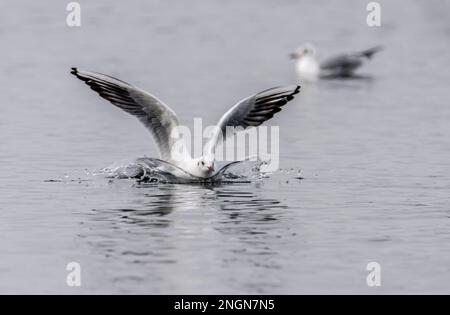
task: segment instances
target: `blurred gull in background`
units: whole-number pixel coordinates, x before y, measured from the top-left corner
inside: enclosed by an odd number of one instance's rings
[[[314,46],[308,43],[298,48],[295,52],[290,55],[292,59],[296,59],[296,70],[300,79],[307,81],[315,81],[320,77],[336,78],[343,77],[350,77],[354,76],[354,72],[367,60],[371,58],[376,52],[382,50],[382,46],[376,46],[366,50],[352,53],[341,54],[330,57],[322,62],[319,62],[316,54],[316,50]]]

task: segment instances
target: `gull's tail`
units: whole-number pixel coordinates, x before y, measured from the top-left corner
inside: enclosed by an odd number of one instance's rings
[[[365,57],[369,59],[376,53],[384,49],[383,46],[380,45],[373,47],[369,49],[362,51],[356,54],[362,57]]]

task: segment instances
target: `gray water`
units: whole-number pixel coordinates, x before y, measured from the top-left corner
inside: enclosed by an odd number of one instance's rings
[[[82,26],[76,29],[66,26],[66,2],[4,1],[0,4],[1,72],[0,141],[0,293],[166,293],[171,294],[292,293],[450,293],[450,123],[449,88],[450,44],[449,1],[379,1],[382,8],[382,27],[366,26],[366,1],[319,1],[165,1],[82,1]],[[136,158],[158,154],[147,131],[132,117],[107,103],[68,73],[71,66],[110,74],[149,90],[171,106],[185,125],[192,125],[193,117],[203,117],[206,125],[214,123],[226,109],[245,96],[270,87],[297,82],[293,64],[287,55],[306,40],[317,45],[321,57],[382,44],[387,48],[361,69],[362,80],[324,80],[315,84],[302,83],[302,93],[269,123],[280,127],[280,170],[258,182],[216,185],[138,185],[132,180],[113,180],[93,174],[100,169]],[[66,285],[66,264],[73,261],[81,264],[82,286],[73,288]],[[366,265],[373,260],[381,265],[381,287],[368,287]],[[299,169],[305,179],[297,179]]]

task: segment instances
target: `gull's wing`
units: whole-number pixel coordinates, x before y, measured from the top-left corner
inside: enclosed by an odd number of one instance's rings
[[[324,70],[339,71],[348,70],[346,71],[351,71],[357,68],[362,65],[362,59],[361,57],[348,54],[341,54],[343,55],[334,56],[327,59],[320,64],[320,68]]]
[[[294,85],[293,86],[279,87],[269,89],[246,98],[240,101],[224,114],[219,121],[213,134],[206,145],[206,153],[210,155],[214,155],[215,148],[219,141],[232,135],[226,132],[227,127],[239,127],[243,128],[252,127],[256,127],[273,117],[275,113],[281,111],[281,107],[293,99],[295,94],[299,93],[300,86]]]
[[[102,97],[123,110],[139,119],[152,134],[157,144],[161,158],[167,161],[175,162],[170,151],[176,143],[178,147],[178,152],[186,154],[183,141],[178,131],[178,121],[175,113],[167,106],[155,97],[148,93],[121,80],[102,74],[94,72],[79,70],[73,67],[70,72],[79,79],[83,81]]]
[[[321,69],[326,70],[343,72],[350,72],[362,65],[364,57],[369,59],[377,52],[383,49],[381,46],[376,46],[369,49],[355,53],[343,54],[328,58],[320,64]]]

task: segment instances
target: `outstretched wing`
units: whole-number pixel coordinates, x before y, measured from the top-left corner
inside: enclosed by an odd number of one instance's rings
[[[123,81],[106,75],[94,72],[79,70],[76,68],[72,68],[71,73],[84,82],[93,90],[97,92],[101,97],[109,101],[116,106],[139,119],[152,134],[157,144],[161,159],[172,162],[176,162],[181,157],[179,156],[174,160],[172,154],[172,149],[175,144],[177,145],[177,153],[186,154],[183,141],[178,131],[178,121],[175,113],[167,106],[155,97],[148,93]]]
[[[281,107],[293,99],[295,94],[299,93],[300,86],[294,85],[295,86],[278,87],[269,89],[246,98],[240,101],[224,114],[219,121],[213,134],[207,144],[205,150],[207,154],[214,155],[215,148],[220,140],[232,135],[226,132],[227,127],[240,127],[244,128],[251,127],[256,127],[273,117],[275,113],[281,111]]]

